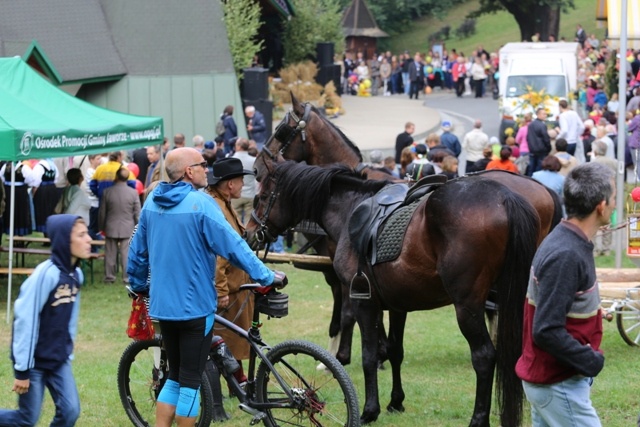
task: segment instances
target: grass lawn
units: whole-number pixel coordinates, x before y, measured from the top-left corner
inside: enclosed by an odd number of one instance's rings
[[[406,413],[402,414],[383,413],[375,425],[404,427],[415,426],[467,426],[472,412],[475,382],[468,347],[457,327],[452,306],[433,311],[411,313],[408,318],[405,345],[405,359],[403,364]],[[83,411],[77,426],[126,426],[130,424],[121,406],[117,392],[116,377],[118,361],[123,350],[130,341],[125,332],[131,304],[121,284],[107,285],[100,283],[103,268],[98,264],[95,284],[83,288],[79,334],[75,353],[74,370],[80,393]],[[637,368],[640,349],[627,346],[618,334],[614,323],[605,323],[604,350],[607,358],[605,368],[593,385],[592,398],[605,426],[619,427],[633,425],[640,410],[640,372]],[[264,321],[264,339],[273,344],[288,339],[305,339],[325,346],[332,302],[328,287],[319,273],[297,270],[287,265],[278,265],[289,274],[290,284],[286,290],[290,297],[289,317]],[[12,326],[0,321],[0,407],[14,407],[17,397],[10,391],[14,378],[8,353]],[[357,388],[362,407],[364,394],[359,335],[356,331],[352,363],[347,369]],[[248,425],[251,417],[235,408],[236,400],[226,399],[225,406],[234,418],[224,425],[231,427]],[[390,371],[387,363],[387,369],[379,372],[381,404],[383,408],[388,404],[391,387]],[[51,400],[47,395],[45,408],[39,426],[47,426],[53,414]],[[3,314],[6,307],[6,277],[0,281],[0,310]],[[20,281],[15,281],[13,299],[17,296]],[[491,424],[499,425],[495,412]],[[525,425],[531,424],[527,414]],[[6,264],[6,254],[1,260]]]
[[[513,16],[505,11],[482,16],[476,20],[476,34],[466,39],[458,39],[455,35],[455,29],[459,27],[468,13],[479,8],[479,0],[471,0],[454,8],[441,18],[427,17],[414,21],[413,26],[408,32],[393,37],[385,41],[393,53],[400,53],[407,49],[411,52],[427,52],[430,47],[428,43],[429,35],[447,25],[451,26],[451,38],[445,41],[445,47],[449,50],[453,48],[468,55],[481,44],[488,52],[497,51],[504,43],[520,41],[520,30]],[[568,41],[573,41],[576,29],[576,24],[581,24],[588,34],[595,33],[598,38],[602,39],[604,35],[604,28],[596,28],[595,12],[597,3],[593,0],[575,0],[576,9],[570,9],[569,14],[562,14],[560,20],[560,37],[564,37]]]

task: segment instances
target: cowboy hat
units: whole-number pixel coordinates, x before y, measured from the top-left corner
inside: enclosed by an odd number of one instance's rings
[[[215,163],[213,165],[211,169],[207,174],[208,185],[214,185],[221,181],[228,180],[241,176],[248,175],[255,175],[252,171],[244,169],[241,160],[237,158],[230,157],[222,159]]]

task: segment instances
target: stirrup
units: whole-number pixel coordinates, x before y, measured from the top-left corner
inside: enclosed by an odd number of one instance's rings
[[[367,276],[363,273],[356,273],[353,277],[350,283],[349,289],[350,293],[349,295],[351,299],[371,299],[371,285],[370,281]],[[353,284],[356,277],[364,277],[367,283],[368,292],[353,292]]]

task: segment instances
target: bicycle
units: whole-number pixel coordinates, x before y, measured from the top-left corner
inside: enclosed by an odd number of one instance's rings
[[[228,368],[230,359],[220,354],[217,347],[212,346],[202,378],[200,412],[196,425],[200,427],[207,426],[211,423],[216,405],[221,406],[221,402],[215,402],[211,384],[216,385],[218,373],[222,375],[233,395],[238,398],[240,409],[252,416],[250,426],[262,422],[268,427],[299,425],[323,426],[327,425],[360,426],[358,401],[356,391],[344,367],[328,352],[316,344],[300,340],[288,340],[271,347],[263,341],[260,332],[260,313],[272,317],[285,317],[288,313],[288,295],[271,290],[265,295],[258,291],[266,289],[257,284],[242,285],[240,290],[249,289],[255,296],[252,326],[246,331],[219,315],[215,315],[215,321],[247,341],[251,347],[246,383],[240,384]],[[155,403],[168,373],[168,365],[163,347],[161,334],[151,340],[132,342],[124,351],[118,367],[118,386],[120,398],[127,415],[135,426],[143,427],[155,424]],[[327,370],[321,372],[316,369],[317,363],[323,363]]]

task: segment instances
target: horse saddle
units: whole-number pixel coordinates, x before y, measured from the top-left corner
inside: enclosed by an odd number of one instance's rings
[[[429,193],[446,181],[447,177],[443,175],[432,175],[423,178],[410,188],[405,184],[391,184],[386,186],[373,196],[364,200],[354,209],[349,220],[348,230],[352,245],[362,259],[369,258],[372,265],[376,264],[378,251],[377,238],[382,225],[396,212],[421,200]]]

